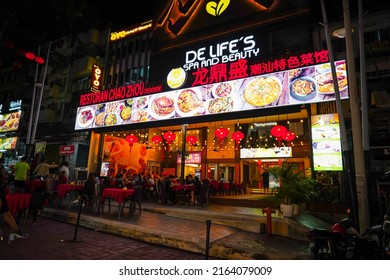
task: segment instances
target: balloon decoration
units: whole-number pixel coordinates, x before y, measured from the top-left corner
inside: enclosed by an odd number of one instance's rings
[[[134,143],[138,142],[138,137],[133,134],[126,136],[125,140],[129,143],[130,149],[130,153],[132,148],[132,147]]]
[[[170,146],[169,145],[176,139],[176,135],[175,133],[171,131],[168,131],[164,133],[163,136],[166,141],[167,141],[168,145],[168,151],[170,150]]]
[[[245,135],[241,131],[237,131],[232,134],[232,138],[235,140],[236,144],[236,151],[238,148],[238,146],[241,140],[244,139]]]
[[[192,150],[193,145],[198,141],[196,140],[198,140],[196,136],[192,135],[190,135],[186,137],[186,142],[187,142],[189,143],[191,147],[191,152]]]

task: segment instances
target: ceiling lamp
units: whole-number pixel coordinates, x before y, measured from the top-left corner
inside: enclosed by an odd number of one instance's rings
[[[132,148],[132,147],[134,143],[138,142],[138,137],[133,134],[126,136],[125,139],[129,144],[130,148],[130,153]]]
[[[237,131],[232,134],[232,138],[236,141],[236,150],[238,149],[238,145],[241,140],[244,139],[245,135],[241,131]]]

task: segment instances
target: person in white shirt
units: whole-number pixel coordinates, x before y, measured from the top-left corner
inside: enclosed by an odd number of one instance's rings
[[[59,172],[63,171],[65,172],[65,176],[69,179],[69,166],[68,168],[69,162],[65,161],[64,161],[62,166],[59,171],[61,171]]]

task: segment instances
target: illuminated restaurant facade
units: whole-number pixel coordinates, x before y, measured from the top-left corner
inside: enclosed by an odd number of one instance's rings
[[[247,2],[241,13],[234,13],[234,2],[223,11],[228,15],[222,18],[211,15],[205,4],[194,5],[187,12],[186,24],[178,29],[169,24],[178,16],[173,11],[164,18],[159,13],[155,18],[160,20],[148,21],[121,31],[112,32],[109,49],[111,64],[102,66],[102,88],[81,95],[76,117],[75,130],[91,130],[90,156],[87,164],[90,170],[100,170],[101,175],[106,175],[108,169],[113,169],[115,173],[124,168],[130,173],[148,172],[183,177],[189,173],[201,177],[238,183],[247,182],[255,189],[261,187],[261,171],[288,161],[308,171],[308,177],[311,171],[341,171],[342,167],[338,120],[334,103],[335,97],[331,82],[328,52],[319,46],[314,47],[308,20],[309,11],[307,5],[299,5],[293,10],[288,10],[284,4],[273,4],[268,7]],[[348,100],[348,89],[345,59],[340,59],[336,63],[342,100]],[[327,136],[326,146],[323,138],[311,143],[312,129],[315,135],[322,134]],[[324,121],[324,127],[316,128],[319,119]],[[155,9],[161,11],[168,11],[168,6]],[[282,127],[282,133],[274,132],[277,127]],[[198,26],[199,18],[208,19],[201,21],[203,26]],[[287,43],[290,39],[294,42],[291,46]],[[292,30],[302,30],[298,34]]]

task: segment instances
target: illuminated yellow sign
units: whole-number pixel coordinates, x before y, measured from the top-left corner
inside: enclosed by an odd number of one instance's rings
[[[128,30],[123,30],[115,32],[112,32],[110,35],[110,41],[115,41],[120,40],[128,36],[135,35],[133,34],[138,33],[146,30],[152,28],[153,23],[151,19],[150,21],[141,24],[141,25],[134,28],[132,28]]]
[[[217,4],[216,2],[212,1],[208,2],[206,5],[206,10],[210,15],[217,16],[221,15],[229,5],[230,1],[231,0],[222,0]]]

